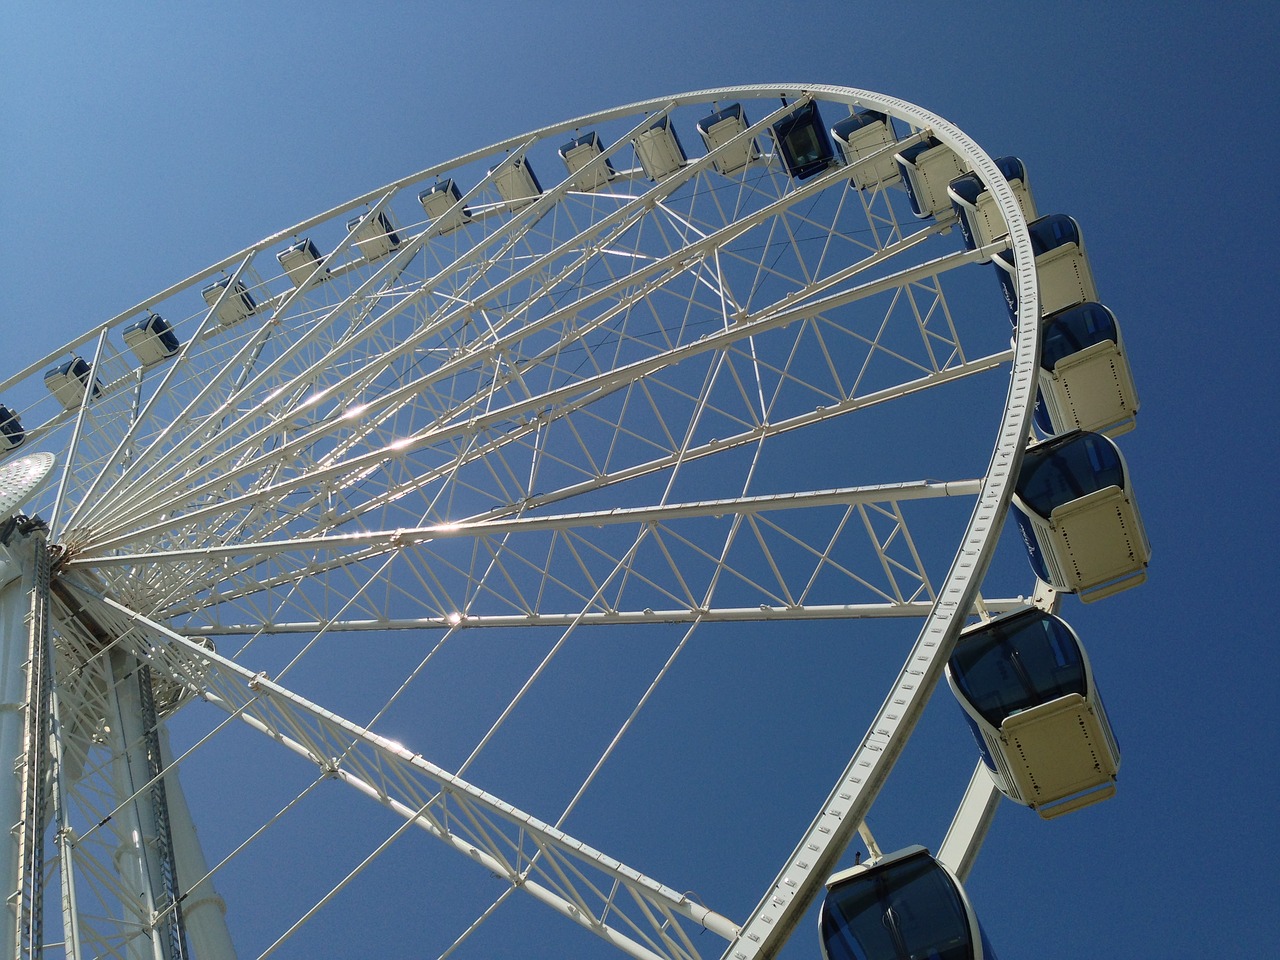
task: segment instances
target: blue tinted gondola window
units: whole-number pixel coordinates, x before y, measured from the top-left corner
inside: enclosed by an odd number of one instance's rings
[[[179,341],[170,324],[158,315],[152,315],[148,320],[148,330],[157,337],[165,349],[171,352],[176,352],[180,345]]]
[[[1047,583],[1051,583],[1051,576],[1039,547],[1033,523],[1021,510],[1014,509],[1013,514],[1018,526],[1019,532],[1027,550],[1032,569],[1038,579]]]
[[[997,772],[997,766],[986,739],[974,718],[961,707],[957,706],[972,735],[979,752],[981,761],[993,773]]]
[[[988,191],[977,173],[970,173],[953,180],[949,185],[952,190],[970,203],[976,203],[980,195]],[[1025,179],[1025,168],[1020,158],[1009,156],[997,158],[995,164],[1007,181],[1021,181]]]
[[[916,957],[943,960],[970,960],[974,955],[968,918],[958,891],[944,870],[926,853],[897,863],[884,870],[874,870],[830,890],[822,912],[821,933],[828,960],[897,960]]]
[[[1007,181],[1025,180],[1025,167],[1020,158],[1012,156],[1005,156],[996,159],[995,164]]]
[[[1044,369],[1053,370],[1059,360],[1080,352],[1090,346],[1106,341],[1119,342],[1116,320],[1107,308],[1098,303],[1088,302],[1054,315],[1047,321],[1043,337],[1041,365]]]
[[[950,664],[953,679],[964,696],[988,723],[997,728],[1011,715],[1072,693],[1087,696],[1084,664],[1077,644],[1069,629],[1059,620],[1036,609],[993,624],[961,639],[952,656]]]
[[[1038,388],[1036,396],[1033,419],[1036,427],[1041,433],[1047,436],[1055,433],[1054,425],[1042,392]]]
[[[884,123],[892,129],[892,121],[886,114],[871,110],[863,110],[852,114],[834,124],[831,129],[837,136],[847,140],[858,130],[873,123],[879,122]]]
[[[1069,243],[1080,243],[1080,234],[1078,226],[1071,217],[1063,214],[1054,214],[1039,219],[1028,225],[1034,253],[1038,257],[1044,253]]]
[[[1028,450],[1016,486],[1016,492],[1026,506],[1041,517],[1049,517],[1054,508],[1110,486],[1124,488],[1124,469],[1118,451],[1106,438],[1092,433],[1074,432]]]
[[[828,167],[833,157],[833,150],[816,103],[811,101],[790,116],[774,126],[773,131],[781,155],[789,174],[796,179],[806,179],[820,172]]]
[[[0,405],[0,447],[12,449],[22,443],[25,438],[25,431],[16,413],[4,405]]]
[[[987,191],[976,173],[969,173],[952,181],[949,185],[950,189],[962,198],[970,203],[976,203],[980,195]]]
[[[940,145],[940,142],[936,138],[928,137],[923,140],[907,147],[900,151],[899,156],[905,161],[910,162],[914,162],[918,156],[928,150]]]

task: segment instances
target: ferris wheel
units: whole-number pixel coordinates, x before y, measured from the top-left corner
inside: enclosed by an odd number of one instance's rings
[[[1136,583],[1148,554],[1128,540],[1132,567],[1086,583],[996,559],[1023,544],[1002,533],[1033,428],[1037,393],[1077,398],[1041,367],[1042,287],[1056,291],[1022,171],[995,161],[950,122],[895,98],[835,86],[721,88],[631,104],[514,137],[378,189],[266,239],[141,302],[0,382],[0,487],[6,711],[0,721],[0,751],[17,772],[0,794],[17,824],[0,879],[13,905],[4,934],[15,956],[225,958],[323,952],[328,924],[360,924],[376,949],[370,903],[409,896],[416,954],[445,956],[490,949],[531,903],[575,952],[666,958],[776,956],[857,837],[878,856],[868,820],[966,625]],[[729,860],[710,819],[732,824],[755,780],[781,778],[809,723],[848,713],[866,726],[833,738],[840,756],[800,817],[771,824],[770,868]],[[957,786],[939,859],[964,878],[1000,795],[981,767]],[[1130,427],[1137,400],[1127,380],[1105,417],[1082,425],[1114,435]],[[655,833],[666,852],[632,860]]]

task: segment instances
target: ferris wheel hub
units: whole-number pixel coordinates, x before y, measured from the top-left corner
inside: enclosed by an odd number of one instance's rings
[[[17,458],[0,467],[0,523],[9,520],[17,511],[43,484],[51,472],[56,460],[55,456],[48,452],[38,452]]]

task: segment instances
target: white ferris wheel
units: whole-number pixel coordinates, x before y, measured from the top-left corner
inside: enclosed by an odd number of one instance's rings
[[[1058,599],[1019,559],[1016,577],[987,578],[1033,426],[1043,314],[1028,212],[1003,168],[950,122],[893,97],[829,86],[748,86],[638,102],[512,138],[378,189],[261,241],[134,306],[0,381],[4,693],[0,801],[15,828],[0,864],[7,901],[7,955],[163,959],[292,956],[314,924],[369,924],[369,904],[419,883],[450,894],[415,907],[417,956],[466,956],[529,902],[573,953],[651,958],[769,958],[781,950],[858,833],[877,852],[867,821],[966,624]],[[851,727],[834,738],[839,756],[802,818],[771,823],[770,867],[729,859],[706,819],[733,823],[739,798],[786,768],[786,727],[826,713],[840,690],[851,690],[863,735]],[[957,784],[939,859],[967,874],[999,796],[982,769]],[[984,194],[982,232],[966,245],[947,186],[971,173]],[[840,678],[828,689],[770,688],[769,679],[816,657]],[[731,781],[704,757],[703,727],[727,734],[722,763],[748,763]],[[412,883],[378,864],[407,848],[422,863]],[[640,837],[658,831],[668,852],[657,862],[631,862]],[[884,680],[858,675],[865,648],[893,663]],[[1003,258],[1016,303],[1007,311],[991,258]],[[352,855],[343,845],[346,829],[374,839]]]

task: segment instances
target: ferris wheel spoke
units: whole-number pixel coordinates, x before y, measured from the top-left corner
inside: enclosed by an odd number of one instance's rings
[[[164,419],[160,432],[149,440],[151,449],[165,448],[166,452],[158,463],[138,457],[134,462],[146,464],[148,470],[131,485],[125,477],[115,485],[116,499],[125,499],[141,483],[153,483],[156,468],[173,467],[173,459],[182,455],[183,447],[171,441],[184,427],[209,419],[195,415],[198,408],[212,409],[226,420],[226,411],[240,404],[250,411],[248,416],[260,418],[261,393],[265,390],[278,396],[281,384],[314,375],[334,359],[331,352],[361,332],[360,312],[366,313],[384,298],[403,299],[405,294],[395,288],[394,281],[412,259],[417,246],[432,233],[428,230],[414,238],[335,306],[313,317],[308,311],[289,315],[290,307],[315,284],[320,268],[301,287],[293,287],[267,304],[274,312],[255,334],[242,343],[233,357],[212,367],[200,366],[203,384],[181,413]],[[273,334],[278,341],[285,335],[279,328],[283,315],[295,325],[287,348],[271,361],[262,363],[263,337]],[[313,359],[306,360],[304,355],[322,329],[338,329],[358,306],[353,322]],[[216,303],[205,313],[201,331],[245,270],[250,266],[262,248],[253,248],[237,268]],[[290,370],[285,377],[278,374],[289,361],[303,357],[304,371]],[[368,214],[375,215],[393,194],[393,190],[378,200]],[[170,375],[183,369],[184,351],[170,370]],[[323,267],[336,253],[336,249],[319,262]],[[222,423],[218,432],[229,430],[230,424]],[[163,390],[155,391],[152,400],[162,397]],[[352,229],[347,230],[346,241],[352,240]],[[297,327],[297,320],[311,320]]]
[[[175,359],[163,376],[157,388],[153,390],[146,404],[136,414],[108,460],[95,474],[74,512],[64,526],[68,529],[75,524],[85,504],[92,502],[113,469],[122,464],[128,456],[129,445],[135,441],[141,426],[149,421],[150,413],[159,400],[164,397],[169,386],[180,379],[186,364],[193,354],[199,354],[197,347],[210,331],[217,307],[240,280],[253,258],[252,252],[243,257],[233,269],[221,297],[204,311],[193,335],[181,346]]]
[[[712,620],[798,616],[800,611],[843,617],[913,615],[934,598],[923,561],[913,543],[907,505],[917,500],[958,499],[962,505],[976,493],[977,481],[943,483],[927,482],[552,516],[532,516],[216,548],[72,560],[70,566],[88,564],[105,571],[120,565],[132,570],[134,580],[163,579],[170,564],[180,578],[207,564],[221,573],[217,595],[193,605],[165,604],[165,616],[192,614],[191,631],[203,629],[200,610],[213,600],[230,612],[241,599],[254,603],[245,622],[221,625],[229,632],[242,631],[255,617],[272,629],[302,614],[305,622],[326,606],[321,593],[350,597],[335,616],[338,623],[431,624],[439,626],[546,625],[577,616],[593,621],[650,622],[705,616]],[[369,564],[368,580],[349,583],[348,578]],[[723,578],[723,599],[711,586]]]
[[[260,398],[245,392],[244,373],[256,364],[263,341],[251,340],[227,363],[206,378],[207,387],[194,397],[182,412],[169,418],[157,434],[149,438],[149,445],[143,452],[163,450],[158,459],[140,455],[133,459],[134,469],[114,487],[113,495],[94,505],[86,515],[84,523],[93,523],[101,517],[110,517],[112,508],[136,498],[139,490],[154,489],[168,477],[183,477],[192,463],[207,460],[206,445],[231,431],[238,424],[263,421],[265,412]],[[349,332],[336,338],[334,346],[303,362],[301,369],[286,369],[286,362],[302,357],[310,341],[299,335],[290,348],[262,369],[252,383],[255,388],[262,389],[264,378],[272,378],[267,401],[279,408],[282,395],[286,398],[284,409],[277,411],[276,418],[285,422],[306,415],[306,409],[295,415],[288,407],[286,391],[301,380],[304,385],[334,359],[334,350],[348,342],[361,329],[354,323]],[[348,309],[360,301],[351,298],[329,312],[322,322],[327,328],[344,323]],[[176,440],[183,429],[198,438],[193,448]],[[255,426],[249,434],[249,444],[262,442],[262,428]],[[309,323],[304,332],[315,338],[323,328]],[[238,405],[246,410],[237,422],[227,420],[234,414]],[[213,388],[220,384],[230,392],[219,395],[213,394]],[[269,322],[263,328],[263,335],[274,332]]]
[[[762,219],[777,215],[779,211],[791,206],[825,185],[823,177],[794,193],[785,195],[767,207],[757,216]],[[119,485],[119,498],[122,499],[143,480],[150,480],[149,475],[142,475],[132,488],[127,482]],[[722,228],[722,231],[707,238],[703,243],[708,245],[714,243],[725,243],[726,235]],[[750,220],[745,220],[734,228],[739,232],[749,229],[755,224]],[[308,410],[304,409],[290,409],[286,411],[287,415],[293,418],[306,414]],[[838,276],[820,285],[814,285],[811,292],[818,292],[825,285],[838,281],[842,278]],[[912,244],[908,243],[896,250],[887,250],[882,253],[886,256],[909,249]],[[340,384],[328,391],[316,391],[315,396],[321,396],[327,393],[340,393],[342,388]],[[329,358],[322,356],[313,366],[313,370],[321,366]],[[376,370],[380,364],[376,362],[367,365],[366,376],[370,369]],[[589,300],[576,302],[573,306],[578,309],[585,305],[589,304]],[[638,276],[634,273],[628,277],[628,283],[634,283]],[[389,358],[380,362],[384,366],[396,357],[393,355]],[[571,272],[577,268],[577,264],[571,264],[566,273]],[[838,176],[838,173],[831,173],[824,176],[829,179]],[[234,448],[222,456],[235,456]],[[610,286],[606,285],[602,292],[606,294],[610,293]],[[679,251],[686,256],[697,250]],[[254,442],[251,437],[244,442],[249,445]],[[429,284],[423,288],[424,291],[431,289],[433,285]],[[402,309],[410,301],[406,300],[398,309]],[[522,336],[528,336],[530,331],[525,331]],[[533,269],[538,265],[536,264],[526,269]],[[875,261],[868,261],[867,267]],[[661,266],[661,260],[654,265]],[[186,460],[190,461],[191,455],[189,454]],[[552,321],[559,318],[553,315]],[[638,201],[633,201],[631,205],[635,205]],[[631,215],[635,216],[635,210]],[[410,347],[414,344],[410,343]]]
[[[200,693],[208,702],[245,720],[249,725],[313,764],[325,775],[346,784],[387,807],[503,879],[639,958],[694,958],[688,933],[673,934],[668,927],[708,930],[729,941],[738,931],[731,921],[423,759],[400,744],[377,735],[312,704],[283,687],[111,601],[82,595],[82,603],[93,608],[96,621],[112,630],[120,643],[157,673]]]
[[[644,360],[638,360],[617,369],[539,394],[538,407],[553,406],[595,388],[609,394],[622,385],[656,373],[666,367],[687,357],[727,348],[743,337],[783,327],[791,323],[872,295],[897,289],[903,284],[934,275],[957,262],[969,262],[975,256],[962,254],[947,257],[798,306],[783,306],[736,324],[731,329],[705,336],[687,345]],[[327,481],[333,481],[369,467],[377,468],[386,461],[388,451],[399,457],[424,448],[453,428],[433,427],[416,436],[396,440],[392,451],[377,448],[334,466],[302,473],[291,479],[247,494],[252,502],[261,502],[270,496],[277,497]],[[469,420],[465,425],[469,431],[483,431],[494,425],[509,422],[513,416],[525,416],[526,412],[508,405],[492,413]],[[236,501],[232,500],[193,511],[183,516],[187,522],[216,514],[226,514]],[[102,544],[112,545],[135,536],[147,536],[151,528],[144,527],[141,531],[118,538],[103,538]],[[152,514],[168,517],[176,504],[166,503]],[[134,524],[146,518],[146,513],[138,513],[129,521]],[[528,422],[515,433],[528,432]],[[201,489],[197,487],[191,495],[198,499]]]
[[[281,414],[282,419],[295,421],[310,414],[314,408],[328,396],[340,396],[348,392],[360,394],[363,384],[375,382],[380,374],[413,352],[424,338],[443,325],[439,320],[424,325],[420,333],[406,342],[390,345],[390,349],[371,351],[372,359],[354,368],[351,374],[324,389],[311,390],[312,399],[305,403],[287,403]],[[239,445],[224,452],[219,460],[211,462],[207,456],[200,455],[200,468],[207,470],[251,450],[259,442],[252,432]],[[325,368],[337,366],[331,354],[321,354],[306,370],[292,374],[291,379],[315,377]],[[275,370],[293,354],[286,354],[255,380],[240,391],[238,396],[248,396],[248,388],[261,389],[261,379]],[[155,484],[153,472],[140,475],[134,488],[122,484],[117,500],[124,501],[139,483]],[[158,465],[172,472],[179,471],[196,455],[188,454],[186,459],[178,462],[163,461]],[[382,325],[415,301],[413,297],[402,301],[397,308],[384,314],[379,321]],[[248,404],[249,412],[242,415],[240,423],[262,416],[255,404]],[[313,435],[302,439],[303,444],[314,443],[317,437]],[[455,296],[449,301],[455,308],[461,301]],[[358,299],[358,292],[346,301],[350,303]],[[332,312],[337,316],[341,311],[341,305]],[[238,398],[234,396],[227,402],[234,403]],[[583,259],[595,255],[589,251]],[[372,307],[365,305],[362,309],[366,312]],[[628,225],[624,219],[622,230]],[[430,290],[430,284],[422,290]]]
[[[282,453],[278,454],[278,456],[283,456],[283,453],[288,453],[287,449]],[[786,323],[787,320],[786,317],[783,317],[783,323]],[[849,294],[844,294],[846,295],[845,296],[841,298],[845,298],[849,297]],[[297,443],[301,443],[303,442],[299,442]]]

